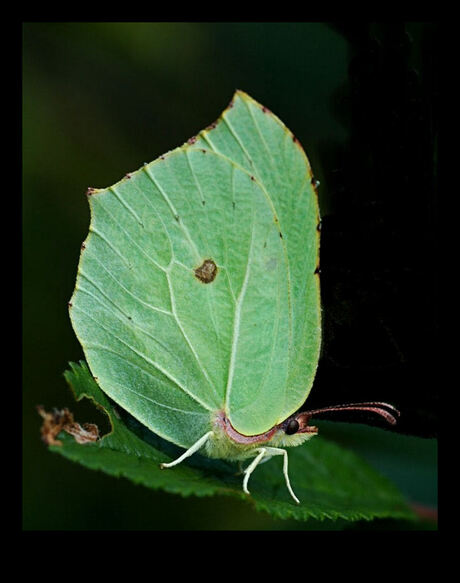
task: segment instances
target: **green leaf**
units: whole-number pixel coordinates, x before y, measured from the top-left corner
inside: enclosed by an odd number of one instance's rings
[[[281,470],[282,459],[274,458],[260,466],[250,479],[251,496],[244,495],[241,488],[242,476],[237,474],[239,465],[227,461],[215,460],[196,454],[177,467],[169,470],[161,470],[158,465],[175,457],[181,452],[179,448],[151,432],[132,417],[119,409],[99,388],[84,361],[79,364],[70,363],[71,369],[64,374],[77,399],[89,398],[108,415],[112,430],[95,443],[78,444],[72,436],[63,432],[58,436],[63,445],[50,446],[51,450],[87,467],[103,471],[114,476],[122,476],[152,489],[159,489],[184,496],[194,495],[198,496],[229,495],[245,500],[275,517],[301,520],[342,518],[347,520],[370,519],[378,517],[412,519],[413,515],[407,506],[403,497],[392,484],[356,455],[321,436],[300,447],[291,449],[289,459],[291,480],[301,501],[297,506],[289,496]]]

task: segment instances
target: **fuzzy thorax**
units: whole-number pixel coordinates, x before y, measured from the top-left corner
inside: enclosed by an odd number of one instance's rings
[[[289,436],[285,431],[282,423],[273,427],[265,433],[253,436],[245,436],[236,431],[222,410],[215,415],[213,422],[212,434],[207,441],[205,450],[207,457],[232,460],[242,460],[254,456],[254,451],[263,446],[278,447],[295,447],[307,441],[317,433],[297,433]]]

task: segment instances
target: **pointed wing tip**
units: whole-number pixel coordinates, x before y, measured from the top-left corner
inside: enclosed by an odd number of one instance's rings
[[[246,92],[238,88],[236,88],[233,95],[232,99],[230,103],[232,104],[235,99],[239,98],[245,101],[251,102],[260,105],[257,101]]]

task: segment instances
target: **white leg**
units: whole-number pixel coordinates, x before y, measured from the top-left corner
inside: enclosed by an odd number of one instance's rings
[[[185,459],[189,457],[193,454],[204,445],[204,444],[209,438],[213,432],[210,431],[204,435],[183,454],[180,457],[173,461],[168,463],[161,463],[160,466],[161,469],[168,468],[172,467],[180,463]]]
[[[288,490],[292,497],[296,502],[296,503],[300,504],[299,500],[294,493],[290,484],[288,473],[288,455],[287,451],[279,448],[270,447],[266,448],[266,454],[270,456],[275,455],[284,455],[283,464],[283,472]]]
[[[239,469],[236,475],[239,475],[245,473],[245,469],[243,467],[243,463],[240,459],[238,462],[238,467]],[[258,464],[259,465],[263,464],[270,460],[272,456],[268,454],[266,454],[261,460]]]
[[[243,490],[246,494],[250,494],[249,493],[247,486],[249,478],[251,474],[254,470],[265,454],[266,450],[265,448],[260,448],[255,451],[259,451],[259,453],[250,464],[244,471],[245,476],[243,482]]]
[[[286,481],[286,485],[288,489],[290,494],[299,505],[300,501],[294,493],[291,487],[291,483],[289,482],[288,467],[288,457],[286,449],[280,449],[276,447],[267,447],[266,450],[268,455],[284,455],[283,466],[283,470],[284,478]]]

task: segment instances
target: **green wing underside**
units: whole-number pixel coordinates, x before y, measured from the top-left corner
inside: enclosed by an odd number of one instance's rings
[[[70,308],[72,322],[92,372],[103,390],[154,432],[186,448],[209,430],[212,413],[225,408],[236,430],[248,435],[264,432],[298,408],[308,395],[316,370],[320,340],[320,316],[318,278],[314,275],[318,252],[318,210],[307,159],[283,123],[242,92],[236,92],[233,102],[213,128],[203,132],[194,140],[147,165],[115,185],[90,195],[91,227],[81,253],[77,282]],[[194,273],[208,259],[218,267],[214,281],[203,284]]]

